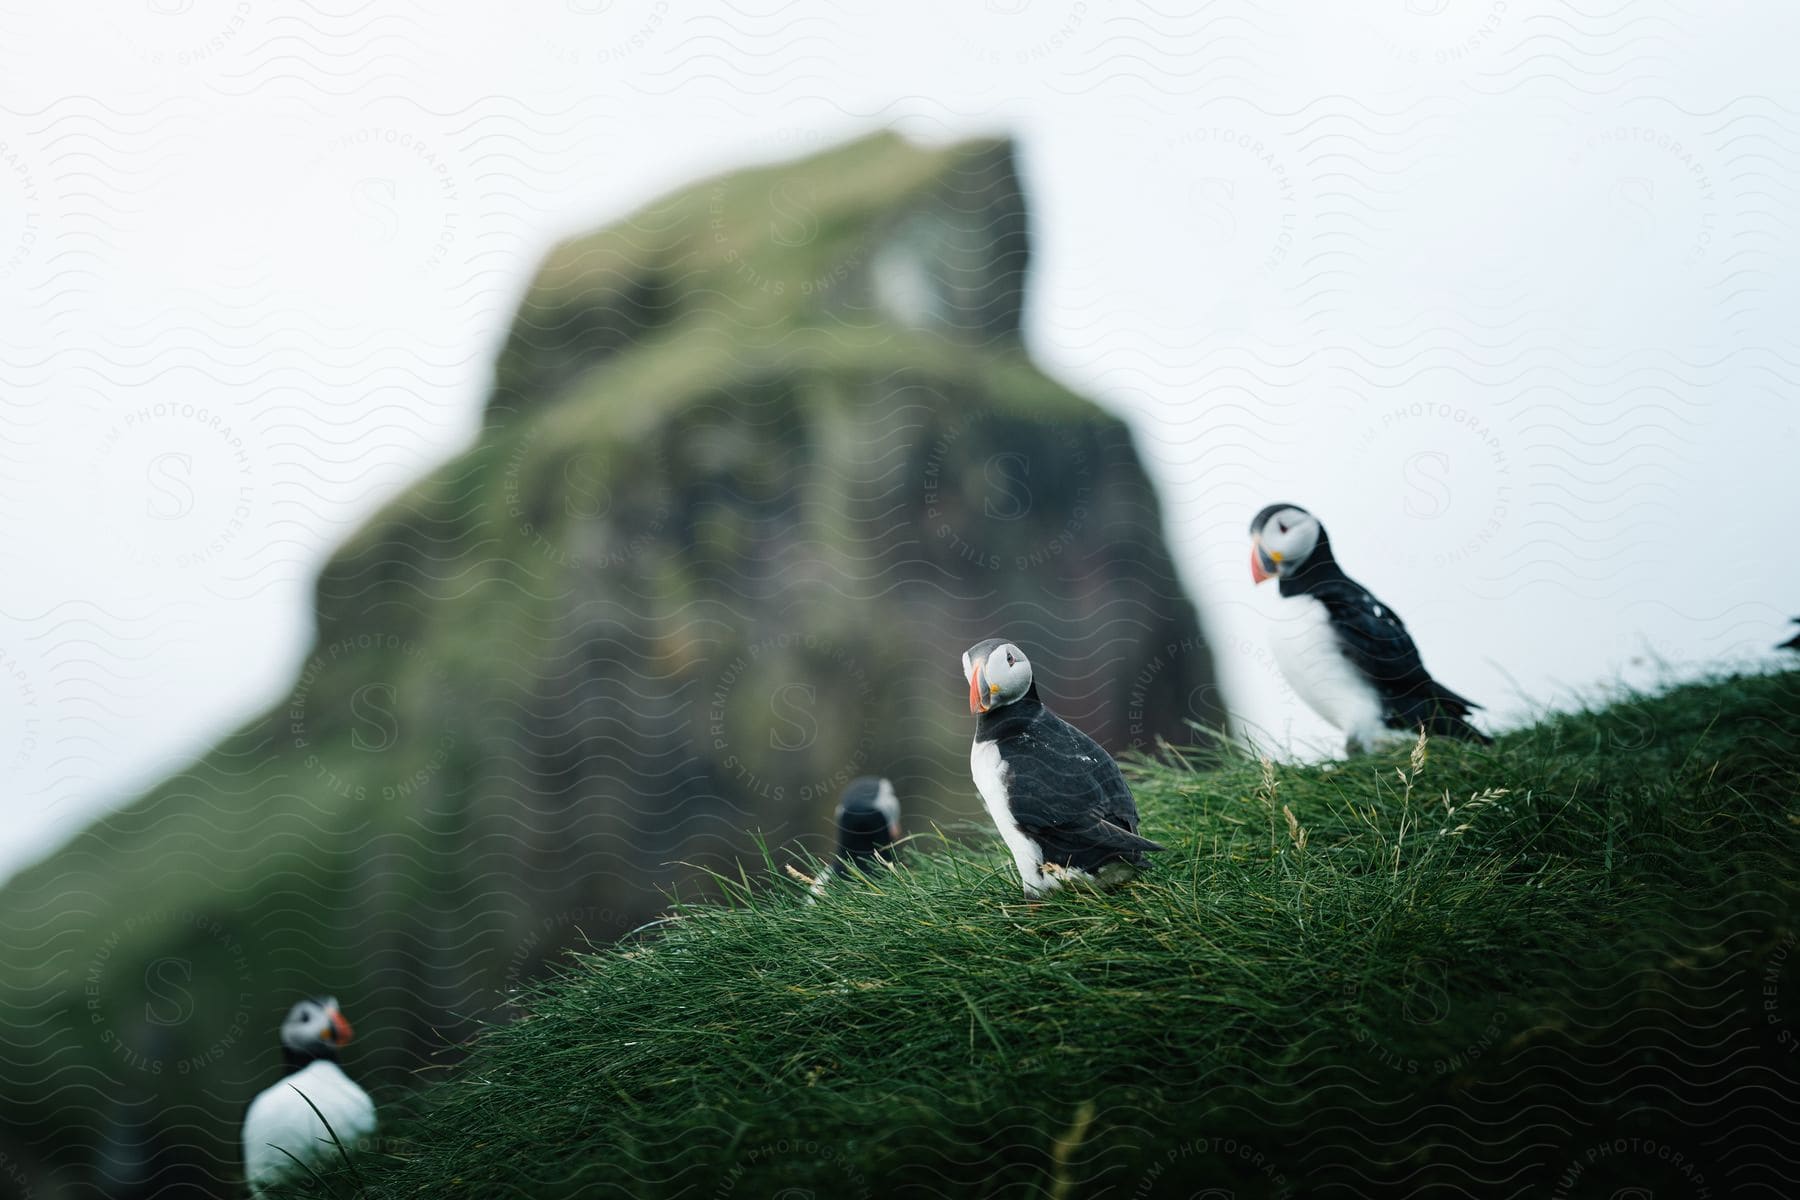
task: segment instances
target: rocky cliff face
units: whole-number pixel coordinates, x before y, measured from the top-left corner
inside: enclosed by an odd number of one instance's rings
[[[410,1072],[568,944],[629,931],[754,849],[758,832],[785,858],[803,841],[822,854],[836,790],[855,774],[893,777],[915,828],[984,820],[965,765],[970,727],[958,659],[966,644],[1001,631],[1030,648],[1051,704],[1116,750],[1214,719],[1209,661],[1163,542],[1156,503],[1123,426],[1035,371],[1017,341],[1028,246],[1025,206],[1005,142],[922,149],[884,135],[809,160],[705,182],[550,254],[510,333],[479,442],[385,510],[331,560],[317,584],[318,642],[287,699],[196,764],[7,887],[1,921],[0,1155],[43,1197],[100,1184],[118,1196],[175,1188],[232,1195],[241,1105],[277,1073],[273,1026],[297,993],[335,991],[363,1034],[348,1058],[381,1100],[416,1084]]]

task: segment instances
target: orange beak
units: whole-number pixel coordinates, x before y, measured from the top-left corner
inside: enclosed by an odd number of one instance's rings
[[[1263,553],[1260,543],[1253,543],[1251,551],[1250,567],[1254,585],[1274,577],[1273,573],[1264,568],[1263,561]]]
[[[338,1009],[332,1008],[328,1014],[332,1030],[332,1040],[335,1045],[342,1045],[348,1043],[352,1038],[354,1030]]]
[[[971,714],[983,713],[987,711],[981,685],[981,671],[983,663],[972,664],[969,680],[969,710]]]

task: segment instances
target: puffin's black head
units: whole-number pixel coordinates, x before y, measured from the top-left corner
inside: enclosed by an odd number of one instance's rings
[[[1032,669],[1023,652],[1015,645],[1002,639],[988,639],[969,648],[962,656],[963,672],[969,684],[970,713],[982,713],[1022,699],[1032,686]]]
[[[885,778],[866,776],[851,780],[842,793],[835,814],[838,836],[839,859],[865,863],[890,847],[901,836],[899,804],[891,782]]]
[[[341,1012],[334,997],[302,999],[291,1008],[280,1029],[280,1041],[285,1056],[292,1060],[335,1059],[337,1050],[351,1039],[353,1031]]]
[[[1308,511],[1296,505],[1281,503],[1266,506],[1251,520],[1250,531],[1252,542],[1251,568],[1253,581],[1258,584],[1270,578],[1284,578],[1292,575],[1303,565],[1325,538],[1322,524]]]

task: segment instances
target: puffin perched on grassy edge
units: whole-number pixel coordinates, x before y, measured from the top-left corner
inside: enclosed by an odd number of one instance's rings
[[[1091,738],[1054,714],[1040,701],[1029,661],[1016,644],[991,638],[969,648],[962,656],[971,713],[978,715],[971,757],[972,776],[987,808],[1016,860],[1026,896],[1036,898],[1074,880],[1110,885],[1130,879],[1146,863],[1145,854],[1165,848],[1137,834],[1139,819],[1132,795],[1112,758]]]
[[[258,1094],[248,1107],[243,1124],[245,1174],[254,1197],[271,1185],[308,1178],[308,1170],[339,1161],[340,1149],[351,1151],[377,1130],[372,1098],[343,1072],[336,1062],[338,1049],[352,1038],[352,1030],[333,997],[302,999],[291,1008],[279,1031],[286,1073],[283,1079]]]
[[[1471,710],[1481,707],[1433,680],[1397,613],[1345,574],[1337,562],[1322,523],[1309,512],[1293,504],[1271,504],[1260,511],[1251,522],[1251,573],[1255,585],[1275,578],[1284,603],[1271,639],[1273,652],[1292,688],[1320,715],[1345,734],[1349,754],[1367,752],[1392,736],[1389,729],[1416,736],[1417,731],[1491,744],[1490,738],[1467,722]]]

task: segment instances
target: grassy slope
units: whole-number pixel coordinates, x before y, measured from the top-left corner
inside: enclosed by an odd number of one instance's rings
[[[904,867],[805,907],[788,885],[746,887],[735,904],[694,906],[653,934],[583,957],[527,1000],[528,1018],[490,1030],[456,1074],[422,1093],[337,1193],[381,1196],[769,1195],[789,1186],[827,1195],[940,1194],[1134,1196],[1230,1187],[1240,1195],[1362,1193],[1384,1184],[1445,1194],[1606,1195],[1627,1183],[1667,1195],[1744,1195],[1800,1169],[1765,1148],[1794,1135],[1800,976],[1792,967],[1800,851],[1800,673],[1686,687],[1509,735],[1491,750],[1432,742],[1418,770],[1403,751],[1332,771],[1231,762],[1205,770],[1141,764],[1135,782],[1148,831],[1172,846],[1151,876],[1118,893],[1068,895],[1026,906],[1002,850],[916,837]]]

